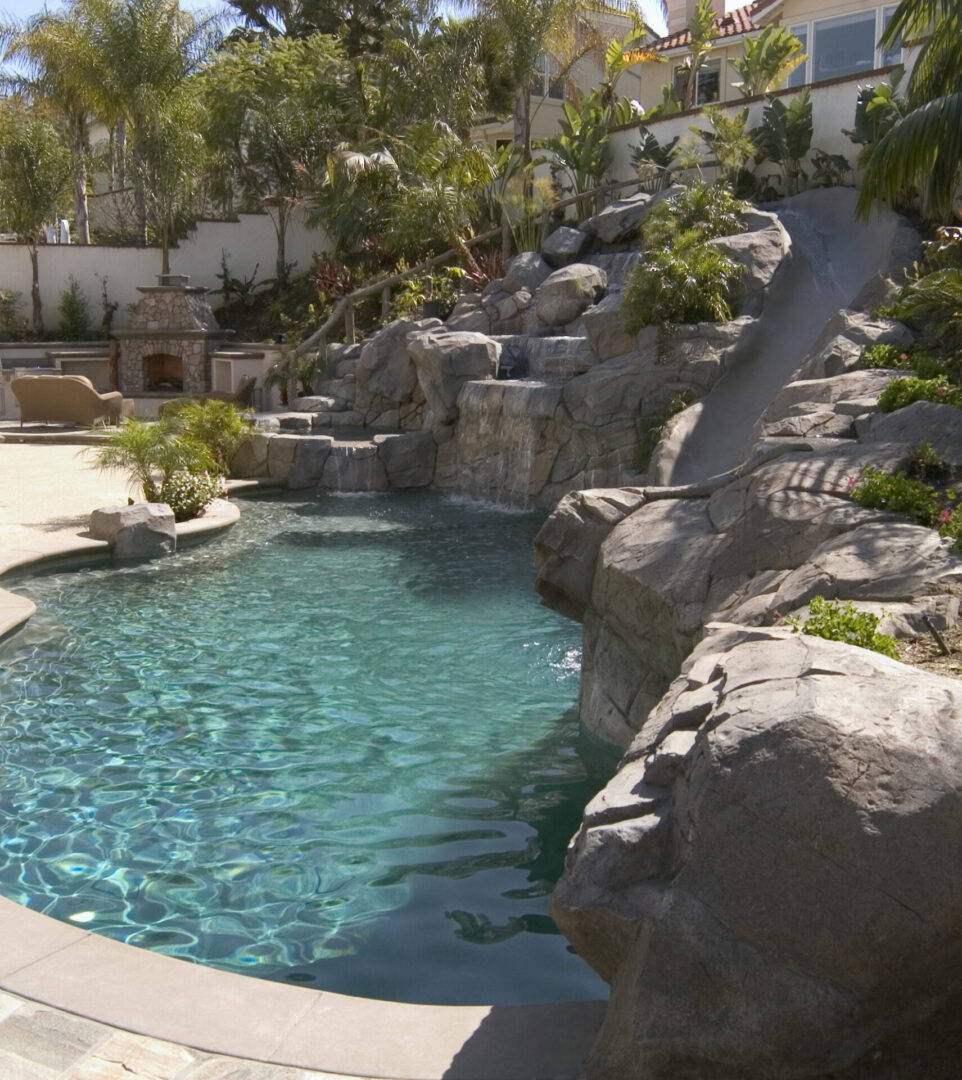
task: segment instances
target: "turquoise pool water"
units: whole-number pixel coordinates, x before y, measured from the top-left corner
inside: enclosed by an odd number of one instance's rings
[[[13,586],[37,602],[40,613],[0,647],[6,671],[0,690],[0,893],[52,916],[130,943],[239,972],[355,994],[421,1002],[518,1003],[604,996],[607,988],[571,951],[547,915],[547,900],[585,801],[605,782],[616,762],[580,732],[575,713],[581,628],[541,607],[532,591],[531,541],[541,517],[427,496],[313,496],[245,504],[241,524],[225,537],[167,560],[114,570],[102,566],[27,578]]]

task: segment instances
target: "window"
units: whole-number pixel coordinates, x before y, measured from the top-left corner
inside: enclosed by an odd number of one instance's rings
[[[808,81],[807,76],[809,61],[807,60],[799,64],[789,76],[786,83],[787,87],[801,87]],[[790,27],[790,32],[801,42],[803,55],[808,53],[808,24]]]
[[[538,59],[538,71],[532,81],[531,96],[546,97],[557,100],[564,100],[565,80],[559,73],[558,63],[553,58],[541,53]]]
[[[699,105],[715,102],[720,99],[720,60],[710,60],[705,62],[699,70],[697,76],[694,104]],[[688,68],[683,65],[677,65],[673,71],[673,81],[676,98],[679,102],[683,102],[688,73]]]
[[[872,70],[875,66],[876,14],[874,10],[817,21],[813,26],[812,81],[816,82],[825,79]]]
[[[879,62],[879,66],[884,67],[898,64],[902,62],[902,51],[900,40],[896,45],[887,50],[880,50]],[[884,31],[891,19],[896,9],[896,5],[891,5],[882,8],[882,14],[881,29]]]

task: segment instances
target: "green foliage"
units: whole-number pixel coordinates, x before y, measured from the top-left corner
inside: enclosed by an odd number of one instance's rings
[[[858,478],[850,478],[851,495],[854,501],[865,507],[906,514],[918,524],[938,528],[941,536],[953,540],[953,550],[962,553],[962,506],[957,505],[956,494],[949,489],[941,493],[923,480],[910,478],[904,472],[892,476],[868,465],[862,469]],[[909,467],[917,471],[921,468],[944,475],[946,467],[925,443],[913,449]]]
[[[796,194],[806,178],[801,163],[810,149],[813,131],[812,106],[809,90],[805,89],[791,98],[788,105],[780,97],[769,97],[763,110],[761,126],[755,129],[752,134],[759,151],[764,157],[778,165],[781,170],[787,194]]]
[[[866,84],[859,87],[855,113],[854,129],[843,129],[843,133],[854,143],[862,148],[859,154],[858,163],[861,168],[868,161],[879,142],[906,112],[906,102],[897,92],[902,72],[898,71],[890,83],[883,83],[878,85]]]
[[[789,620],[794,628],[804,633],[834,641],[839,641],[881,653],[894,659],[899,659],[896,641],[890,636],[878,632],[879,617],[869,612],[859,612],[851,602],[828,600],[819,595],[812,598],[809,605],[809,615],[802,624],[796,619]]]
[[[691,404],[691,391],[683,391],[673,397],[665,410],[656,417],[642,423],[639,427],[639,436],[636,471],[641,472],[647,469],[653,454],[670,420],[676,415],[681,412]]]
[[[68,288],[60,292],[60,320],[57,334],[61,340],[67,341],[84,340],[90,333],[90,314],[88,301],[77,280],[70,275]]]
[[[940,503],[939,495],[930,485],[901,473],[892,476],[870,465],[861,470],[858,478],[851,489],[851,498],[863,507],[906,514],[919,524],[933,526],[938,522]]]
[[[951,474],[951,466],[940,458],[930,443],[922,443],[912,447],[907,467],[907,473],[910,478],[932,484],[943,484],[947,482]]]
[[[633,267],[625,283],[622,305],[628,332],[635,333],[647,325],[661,323],[690,323],[703,321],[722,322],[731,318],[730,297],[732,288],[745,269],[714,246],[705,242],[697,229],[675,234],[670,248],[653,251]]]
[[[461,288],[465,272],[459,267],[445,267],[438,270],[431,271],[407,278],[392,296],[392,318],[409,318],[416,317],[427,302],[434,302],[438,307],[438,317],[447,318],[461,294]]]
[[[962,408],[962,388],[952,383],[944,376],[926,379],[914,377],[893,380],[879,395],[878,402],[879,408],[885,412],[892,412],[919,401],[927,401]]]
[[[608,140],[608,131],[611,114],[602,104],[598,90],[594,90],[583,105],[580,112],[567,102],[563,103],[563,117],[560,122],[560,134],[543,140],[540,144],[552,152],[548,160],[553,176],[557,179],[563,176],[570,194],[581,195],[597,187],[611,163],[611,151]],[[579,216],[588,216],[595,208],[589,199],[578,203]]]
[[[944,269],[962,269],[962,228],[955,227],[943,227],[936,229],[934,239],[923,243],[923,265],[927,271],[932,271]]]
[[[801,41],[784,27],[770,24],[755,38],[746,36],[743,40],[744,56],[728,60],[740,80],[732,84],[745,96],[756,96],[777,89],[799,65],[807,59]]]
[[[731,114],[717,106],[706,106],[702,114],[709,122],[711,130],[692,128],[703,140],[715,157],[727,184],[733,186],[739,174],[757,152],[753,136],[747,132],[748,107]]]
[[[196,474],[215,471],[216,463],[210,451],[203,443],[182,433],[172,422],[163,418],[155,423],[129,418],[108,434],[106,443],[90,449],[101,469],[119,468],[128,472],[133,486],[140,489],[146,501],[158,503],[164,482],[175,472],[184,471]]]
[[[12,290],[0,289],[0,340],[19,341],[27,337],[29,333],[29,328],[23,316],[22,309],[22,298],[20,293]]]
[[[901,320],[920,332],[927,341],[948,351],[962,351],[962,269],[949,267],[910,279],[900,290],[896,297],[878,309],[881,314]]]
[[[189,520],[202,514],[212,501],[225,493],[223,476],[205,473],[193,473],[183,469],[172,473],[163,480],[159,492],[157,501],[167,504],[171,509],[177,522]]]
[[[948,365],[930,354],[924,347],[914,344],[905,347],[890,343],[863,346],[860,355],[861,366],[868,369],[888,369],[909,370],[922,379],[931,379],[948,376]]]
[[[677,235],[694,231],[703,240],[739,233],[743,229],[741,215],[749,209],[748,204],[736,198],[727,185],[700,182],[685,188],[670,198],[659,201],[650,212],[642,226],[643,243],[646,250],[668,247]]]
[[[689,109],[694,105],[698,73],[706,62],[719,32],[716,22],[716,12],[710,0],[697,0],[694,10],[691,14],[687,29],[689,33],[689,51],[683,65],[686,75],[685,84],[680,105],[682,109]]]
[[[649,169],[653,166],[670,172],[674,161],[676,147],[679,141],[678,135],[662,145],[650,129],[641,126],[638,133],[641,140],[638,145],[629,147],[630,160],[641,175],[644,169]]]
[[[812,180],[815,186],[824,187],[840,186],[844,184],[847,176],[851,169],[850,163],[844,155],[838,154],[831,154],[816,147],[811,154],[811,160],[813,168]]]
[[[230,462],[239,447],[251,438],[252,432],[249,416],[237,409],[232,403],[215,400],[201,400],[184,398],[169,404],[165,409],[164,426],[172,432],[201,444],[206,448],[220,473],[227,474]]]

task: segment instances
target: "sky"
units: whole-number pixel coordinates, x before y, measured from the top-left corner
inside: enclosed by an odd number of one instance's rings
[[[7,21],[10,17],[19,20],[36,13],[44,7],[44,0],[0,0],[0,22]],[[646,18],[654,29],[660,29],[665,26],[660,12],[660,6],[656,0],[642,0],[642,7]],[[181,0],[181,7],[191,10],[206,9],[212,6],[210,0]],[[59,6],[54,0],[47,0],[46,6],[53,10]]]

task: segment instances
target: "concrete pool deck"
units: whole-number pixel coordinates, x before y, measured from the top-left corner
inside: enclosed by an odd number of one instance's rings
[[[575,1080],[604,1014],[604,1002],[514,1006],[426,1006],[358,998],[231,974],[118,943],[0,898],[0,1077],[7,1080],[299,1080],[334,1078],[372,1078],[382,1080]],[[0,443],[0,573],[63,556],[105,554],[106,544],[82,537],[91,510],[127,502],[126,476],[96,472],[76,445]],[[0,589],[0,635],[29,618],[33,604]]]

